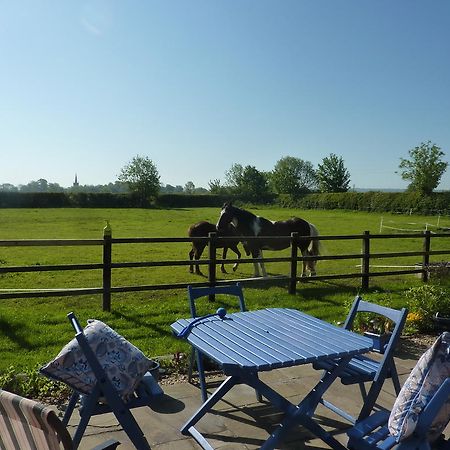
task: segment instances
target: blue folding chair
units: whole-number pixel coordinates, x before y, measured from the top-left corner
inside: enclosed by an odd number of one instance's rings
[[[450,378],[448,378],[439,388],[419,415],[416,427],[412,435],[398,442],[396,438],[390,434],[387,423],[390,415],[389,411],[379,411],[359,422],[347,432],[349,437],[348,448],[351,450],[389,450],[395,447],[396,450],[430,450],[433,448],[444,450],[450,450],[450,442],[446,441],[441,437],[438,443],[430,444],[427,434],[434,419],[444,404],[450,398]]]
[[[408,312],[406,308],[398,310],[364,301],[361,297],[357,295],[344,324],[344,329],[352,330],[357,313],[372,313],[389,320],[395,324],[387,344],[379,352],[384,356],[379,360],[363,355],[359,355],[351,359],[350,363],[339,376],[341,382],[345,385],[358,384],[363,398],[363,405],[357,419],[338,406],[322,398],[321,403],[328,408],[353,424],[358,420],[366,417],[371,413],[386,378],[391,378],[397,396],[400,391],[400,383],[394,360],[394,353],[402,332]],[[313,364],[314,369],[328,371],[337,366],[338,362],[333,360]],[[372,383],[368,392],[365,386],[366,381]]]
[[[196,287],[188,286],[188,297],[191,315],[194,319],[198,317],[197,313],[196,302],[199,298],[208,298],[210,301],[215,299],[215,295],[224,295],[238,297],[240,311],[245,311],[246,309],[243,292],[240,283],[237,283],[232,285],[225,285],[213,287]],[[191,384],[192,381],[194,362],[196,362],[200,388],[203,402],[207,399],[208,395],[206,385],[203,355],[192,347],[190,358],[188,373],[188,380]],[[217,309],[217,304],[215,304],[215,308]]]
[[[75,331],[75,337],[87,361],[95,376],[96,383],[91,393],[87,394],[79,392],[72,386],[73,392],[62,420],[62,425],[67,426],[71,416],[78,401],[81,401],[79,410],[80,420],[73,437],[73,448],[77,449],[92,416],[112,412],[132,442],[137,450],[149,450],[150,446],[137,422],[131,412],[133,408],[151,405],[164,393],[151,373],[147,372],[136,388],[131,398],[124,402],[100,363],[95,353],[91,348],[82,328],[75,315],[72,311],[67,316]],[[46,376],[50,375],[41,369],[42,373]]]

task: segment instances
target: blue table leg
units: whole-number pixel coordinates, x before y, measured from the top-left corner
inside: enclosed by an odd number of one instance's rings
[[[204,450],[211,450],[212,448],[206,440],[194,426],[205,414],[209,412],[216,403],[223,398],[228,391],[237,384],[243,383],[252,387],[286,415],[280,424],[260,448],[264,450],[274,450],[290,429],[300,424],[328,444],[334,450],[347,450],[334,437],[314,421],[312,417],[323,395],[347,364],[352,357],[341,358],[340,364],[324,376],[320,381],[298,405],[294,405],[262,381],[253,373],[243,373],[239,376],[229,376],[181,429],[182,434],[192,436]]]
[[[345,368],[351,359],[351,356],[342,358],[337,366],[331,371],[327,371],[319,382],[301,402],[298,406],[301,412],[311,417],[314,413],[324,394],[339,375]]]
[[[312,417],[324,393],[335,380],[341,371],[345,368],[351,357],[341,359],[340,364],[330,372],[327,373],[322,379],[300,403],[297,407],[282,408],[286,415],[280,424],[261,447],[261,450],[271,450],[276,448],[279,443],[294,426],[299,425],[303,426],[325,442],[333,449],[338,450],[345,450],[345,447],[337,441],[334,437],[315,422]],[[276,404],[270,397],[268,398],[272,403]],[[274,395],[281,397],[280,395],[274,392]]]
[[[201,433],[196,430],[194,426],[205,414],[209,412],[216,403],[223,398],[230,389],[241,382],[241,378],[234,376],[228,376],[225,380],[200,408],[197,411],[181,429],[181,433],[184,435],[191,435],[199,444],[203,449],[208,450],[212,448],[201,434]]]

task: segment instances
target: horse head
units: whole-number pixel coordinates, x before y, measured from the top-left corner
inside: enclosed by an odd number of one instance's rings
[[[231,223],[233,222],[234,216],[234,210],[233,212],[234,207],[233,207],[231,202],[226,202],[222,207],[220,215],[218,221],[216,225],[216,229],[220,232],[226,230]]]

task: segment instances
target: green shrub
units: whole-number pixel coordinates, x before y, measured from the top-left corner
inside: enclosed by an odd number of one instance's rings
[[[450,314],[450,294],[449,290],[437,285],[425,284],[421,286],[411,288],[406,292],[407,304],[409,310],[408,331],[414,331],[425,332],[434,329],[434,324],[433,318],[438,312],[444,315]]]
[[[11,365],[6,371],[0,374],[0,388],[28,398],[34,399],[53,404],[60,404],[66,402],[71,392],[69,387],[64,384],[53,381],[39,374],[38,368],[21,370],[20,372]]]

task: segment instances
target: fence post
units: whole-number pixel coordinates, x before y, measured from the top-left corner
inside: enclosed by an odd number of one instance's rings
[[[429,253],[431,245],[431,231],[427,230],[425,231],[424,232],[423,249],[424,255],[423,253],[422,268],[422,282],[428,282],[429,280]]]
[[[297,272],[298,260],[297,262],[298,254],[298,236],[299,236],[298,232],[292,232],[291,235],[291,270],[290,275],[289,294],[296,295],[297,276]]]
[[[112,231],[110,226],[109,221],[106,221],[106,225],[103,230],[103,240],[104,238],[103,247],[103,303],[102,307],[104,311],[110,312],[111,308],[111,273],[112,251]]]
[[[208,243],[209,253],[209,257],[208,276],[209,286],[214,287],[216,283],[216,256],[217,236],[217,232],[211,232],[208,234],[209,240],[209,245]],[[215,301],[215,296],[210,294],[209,299],[211,301]]]
[[[362,245],[362,252],[361,275],[361,283],[362,289],[369,289],[369,283],[370,261],[370,231],[365,231],[363,236]]]

